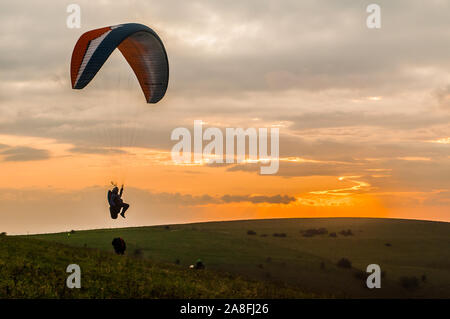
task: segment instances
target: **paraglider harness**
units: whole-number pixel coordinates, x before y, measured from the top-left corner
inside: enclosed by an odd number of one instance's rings
[[[118,237],[113,239],[112,244],[116,253],[116,254],[123,255],[126,249],[126,245],[125,241],[122,238]]]
[[[119,204],[119,199],[116,197],[114,200],[112,199],[113,193],[111,190],[108,190],[107,199],[110,207],[109,208],[111,216],[111,218],[115,219],[117,218],[119,213],[120,213],[121,207],[120,202]],[[119,197],[121,196],[119,195],[118,195]]]

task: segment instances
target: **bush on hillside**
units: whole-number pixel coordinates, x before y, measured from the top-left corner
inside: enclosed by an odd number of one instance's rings
[[[287,237],[287,234],[285,233],[274,233],[273,236],[276,237]]]
[[[346,236],[352,236],[354,235],[351,230],[352,229],[347,229],[349,230],[342,230],[340,233],[341,235]]]
[[[342,268],[346,268],[348,269],[352,267],[352,265],[349,259],[345,258],[341,258],[337,263],[337,266]]]
[[[417,277],[413,276],[404,276],[400,278],[400,285],[404,288],[408,290],[414,290],[418,288],[419,286],[419,280]]]
[[[312,229],[308,229],[305,231],[301,231],[302,235],[305,237],[312,237],[318,235],[323,235],[328,234],[328,230],[325,228],[320,228],[314,229],[316,228],[310,228]]]
[[[133,257],[137,258],[141,258],[143,257],[143,253],[142,249],[138,248],[134,249],[134,250],[132,254]]]

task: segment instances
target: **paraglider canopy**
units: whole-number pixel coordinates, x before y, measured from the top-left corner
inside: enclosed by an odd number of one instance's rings
[[[114,50],[118,48],[133,70],[140,84],[142,90],[148,103],[156,103],[163,98],[167,89],[169,76],[169,68],[167,55],[162,41],[154,31],[145,25],[133,23],[128,23],[119,25],[106,27],[89,31],[83,34],[78,40],[73,50],[71,62],[71,80],[73,89],[83,89],[94,77]]]

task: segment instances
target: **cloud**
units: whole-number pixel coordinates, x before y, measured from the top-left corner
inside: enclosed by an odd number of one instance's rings
[[[333,176],[348,175],[349,172],[355,172],[356,169],[351,165],[340,165],[328,163],[298,163],[280,162],[279,170],[276,175],[286,177],[295,177],[318,176]],[[232,172],[253,172],[259,174],[260,170],[261,164],[237,164],[227,168],[227,171]]]
[[[357,175],[378,189],[430,190],[448,187],[448,145],[428,142],[447,137],[450,127],[448,120],[450,30],[449,1],[430,1],[425,7],[422,0],[379,0],[382,11],[382,29],[369,31],[365,24],[367,3],[350,1],[309,1],[287,0],[280,5],[271,0],[151,1],[78,1],[82,11],[82,29],[68,29],[65,24],[67,3],[42,0],[32,11],[27,0],[5,1],[1,6],[0,65],[0,134],[8,136],[8,141],[16,136],[52,138],[56,144],[67,144],[72,158],[80,154],[111,154],[123,145],[168,151],[174,144],[169,135],[176,126],[192,129],[193,120],[202,119],[211,127],[280,127],[280,156],[297,157],[313,161],[299,163],[281,162],[278,176],[293,177]],[[161,36],[168,52],[171,70],[169,88],[164,99],[155,106],[146,104],[135,76],[119,52],[114,52],[91,83],[83,90],[71,90],[68,68],[73,47],[80,35],[90,29],[126,22],[124,17],[131,21],[149,24]],[[289,202],[290,198],[276,192],[274,196],[255,198],[250,195],[195,195],[171,193],[159,194],[139,193],[140,199],[147,201],[141,210],[141,221],[156,220],[188,220],[190,211],[179,212],[179,207],[225,203],[222,197],[251,202]],[[40,148],[0,144],[0,158],[5,161],[39,160],[49,158],[50,152]],[[227,165],[228,172],[258,172],[259,165]],[[389,169],[389,178],[371,178],[366,171],[375,168]],[[96,197],[86,197],[86,202],[78,206],[80,211],[89,210],[88,201],[94,202]],[[397,158],[430,158],[428,162],[402,161]],[[252,184],[242,192],[252,194]],[[164,217],[152,215],[159,208]]]
[[[243,202],[249,202],[255,204],[265,203],[272,204],[288,204],[296,201],[296,198],[291,196],[285,195],[261,196],[263,195],[243,195],[245,196],[237,195],[225,195],[221,197],[222,201],[226,203]]]
[[[444,109],[450,109],[450,85],[448,85],[445,87],[440,88],[435,91],[435,96],[441,108],[442,107]]]
[[[126,227],[172,223],[194,222],[204,220],[209,211],[201,206],[203,205],[214,204],[218,205],[227,203],[248,202],[255,204],[265,203],[276,204],[288,204],[296,199],[286,195],[263,196],[255,195],[246,195],[238,196],[234,195],[216,196],[206,194],[198,195],[175,193],[157,193],[134,187],[126,187],[124,193],[124,200],[131,205],[127,219],[112,220],[109,215],[106,197],[107,187],[93,186],[87,188],[72,190],[64,190],[52,188],[0,188],[0,201],[2,208],[0,215],[2,231],[15,234],[28,232],[52,232],[79,229]]]
[[[102,155],[115,154],[125,154],[128,152],[119,149],[111,148],[91,147],[85,147],[80,146],[76,147],[69,148],[69,152],[83,154],[98,154]]]
[[[17,147],[10,147],[5,150],[0,151],[0,156],[3,156],[3,161],[10,162],[37,161],[40,160],[45,160],[50,158],[50,152],[47,150],[34,148],[30,147],[19,146]]]
[[[408,130],[428,127],[439,124],[447,124],[448,120],[437,114],[431,114],[427,112],[413,114],[409,114],[389,112],[382,112],[372,113],[336,111],[332,112],[310,112],[289,118],[289,121],[293,123],[289,129],[299,130],[323,128],[327,128],[350,127],[355,126],[359,127],[370,126],[395,129],[401,129]],[[282,117],[280,120],[284,120]]]
[[[198,195],[175,193],[165,193],[167,192],[160,193],[146,192],[148,191],[134,189],[134,191],[139,193],[149,199],[154,203],[159,203],[167,205],[193,206],[197,205],[220,204],[246,202],[254,204],[260,204],[264,203],[271,204],[287,204],[296,200],[296,198],[291,196],[278,194],[270,196],[260,195],[232,195],[228,194],[220,196],[206,194],[202,195]]]

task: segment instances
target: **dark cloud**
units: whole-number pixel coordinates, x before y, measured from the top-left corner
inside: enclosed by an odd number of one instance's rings
[[[443,87],[436,90],[435,93],[436,98],[440,106],[445,109],[450,109],[450,85],[445,86],[447,87]]]
[[[323,162],[280,163],[279,176],[323,176],[358,175],[380,189],[421,189],[448,188],[448,145],[436,145],[428,141],[448,137],[449,88],[448,84],[450,41],[449,2],[413,0],[378,0],[382,10],[382,29],[370,31],[365,25],[367,1],[334,0],[310,1],[286,0],[281,5],[273,0],[153,1],[77,1],[82,10],[82,29],[68,29],[65,24],[67,2],[42,1],[31,10],[28,0],[2,2],[0,13],[0,53],[0,134],[43,137],[73,146],[70,153],[105,154],[123,145],[168,150],[175,144],[169,139],[172,129],[182,126],[191,129],[194,118],[210,121],[214,127],[267,127],[282,121],[288,123],[280,129],[280,155],[295,156]],[[71,89],[68,73],[72,48],[80,35],[90,29],[125,22],[130,20],[150,25],[162,38],[168,51],[171,70],[168,95],[156,106],[145,105],[139,85],[129,67],[119,52],[115,52],[89,85],[80,92]],[[289,202],[292,198],[283,194],[270,197],[206,195],[202,196],[172,193],[153,194],[145,191],[130,189],[129,196],[142,199],[141,221],[151,221],[153,208],[178,221],[189,220],[190,211],[179,211],[179,207],[223,203],[227,200],[255,202]],[[28,147],[11,147],[0,144],[0,158],[7,161],[39,160],[50,157],[49,151]],[[375,167],[390,169],[391,179],[369,177],[366,170]],[[259,172],[260,165],[227,165],[229,171]],[[65,207],[75,194],[53,196],[60,207]],[[76,225],[79,211],[90,210],[84,204],[74,205],[72,222]],[[397,157],[425,157],[431,161],[404,161]],[[377,104],[367,101],[367,96],[384,96]],[[93,202],[96,197],[82,193],[79,198]],[[104,190],[96,190],[99,200],[104,205]],[[39,212],[51,210],[46,203]],[[33,205],[21,209],[32,211]],[[441,105],[436,111],[436,101]]]
[[[356,166],[350,163],[314,163],[308,162],[298,163],[281,161],[276,176],[289,177],[325,176],[339,176],[358,173],[362,171],[365,166]],[[236,164],[226,170],[233,172],[239,171],[246,172],[252,172],[259,173],[261,164]]]
[[[380,112],[371,114],[360,112],[351,112],[337,111],[335,112],[316,112],[306,113],[288,118],[280,118],[280,120],[288,120],[294,123],[289,129],[300,130],[318,128],[334,128],[338,127],[365,126],[371,126],[405,130],[422,128],[440,124],[448,124],[448,119],[437,114],[424,113],[414,114],[409,114],[389,112]]]
[[[10,147],[5,150],[0,151],[0,156],[2,157],[3,161],[12,162],[33,161],[49,159],[50,157],[50,152],[47,150],[21,146],[19,147]]]
[[[450,67],[446,52],[450,49],[447,13],[450,5],[444,1],[429,2],[425,8],[419,0],[401,1],[379,1],[382,11],[382,29],[370,31],[365,24],[367,2],[356,3],[349,1],[284,1],[282,6],[275,6],[271,0],[252,1],[243,3],[239,1],[227,1],[226,7],[221,1],[192,1],[188,3],[174,0],[161,2],[155,1],[137,1],[101,4],[87,1],[79,1],[82,11],[82,29],[68,29],[65,25],[67,3],[56,4],[45,0],[41,9],[27,10],[28,2],[16,1],[2,5],[2,19],[1,26],[7,35],[0,45],[3,54],[0,63],[4,79],[38,79],[43,76],[58,82],[63,78],[68,83],[65,65],[69,63],[71,51],[76,40],[81,33],[92,28],[123,22],[123,16],[135,16],[137,21],[153,21],[152,25],[160,34],[167,46],[171,63],[171,90],[195,93],[228,95],[234,92],[261,90],[283,90],[297,88],[312,90],[321,90],[333,88],[381,89],[388,91],[405,89],[404,81],[423,84],[426,79],[420,76],[412,77],[407,70],[413,65],[417,67]],[[108,65],[119,69],[123,66]]]
[[[176,193],[152,193],[141,190],[133,190],[136,192],[140,192],[141,195],[146,197],[156,203],[175,205],[188,206],[212,204],[219,204],[237,202],[249,202],[255,204],[263,203],[276,204],[287,204],[296,200],[297,198],[286,195],[282,195],[280,194],[271,196],[259,195],[231,195],[227,194],[222,196],[211,195],[207,194],[201,195],[184,194]]]
[[[128,153],[124,151],[119,149],[110,148],[90,147],[86,147],[81,146],[77,147],[69,148],[69,152],[75,153],[86,154],[101,154],[99,155],[106,154],[104,155],[111,154],[124,154]]]
[[[249,202],[255,204],[263,203],[276,204],[288,204],[296,201],[297,198],[286,195],[261,196],[253,195],[246,195],[242,196],[238,195],[225,195],[221,197],[222,201],[226,203],[241,202]]]
[[[287,195],[264,196],[237,196],[227,195],[223,198],[207,194],[198,196],[190,194],[170,193],[155,193],[142,189],[126,187],[124,193],[124,200],[131,204],[127,220],[110,220],[106,198],[107,187],[93,186],[71,191],[49,188],[22,188],[18,189],[6,188],[0,188],[0,200],[2,207],[0,214],[2,231],[10,233],[41,232],[52,232],[76,229],[110,228],[115,227],[127,227],[173,223],[193,222],[205,220],[205,211],[197,205],[218,204],[224,204],[232,202],[241,202],[287,204],[295,199]],[[14,210],[14,214],[9,213]],[[58,214],[53,213],[58,210]]]

